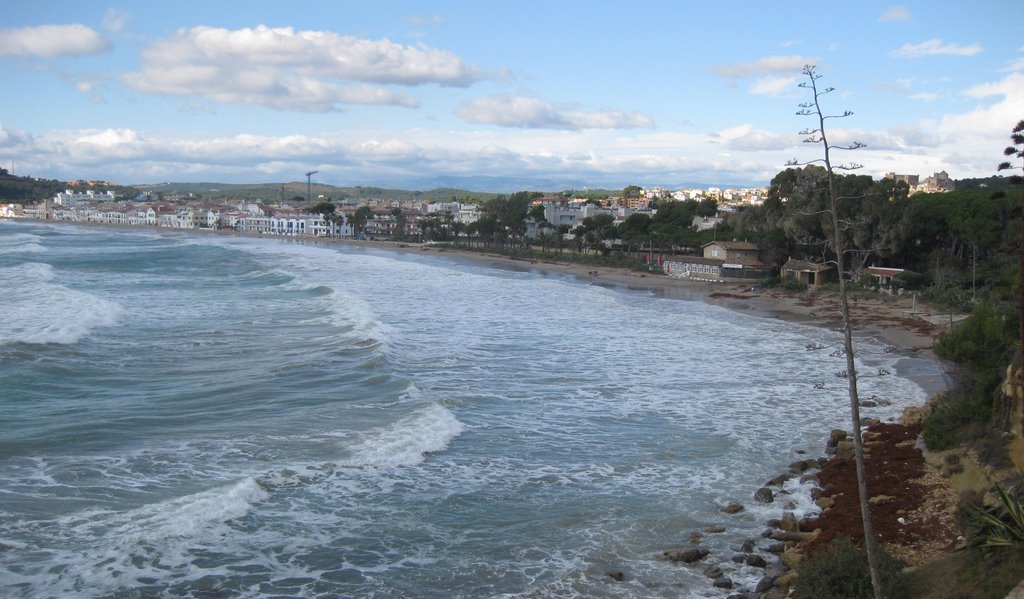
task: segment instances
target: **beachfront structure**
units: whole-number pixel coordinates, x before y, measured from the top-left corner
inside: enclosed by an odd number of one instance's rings
[[[754,244],[744,241],[712,241],[702,246],[703,256],[688,256],[663,262],[663,270],[669,277],[719,282],[731,280],[747,280],[763,278],[770,273],[769,268],[760,262],[758,249]]]
[[[904,274],[911,274],[911,272],[901,268],[891,268],[871,266],[865,269],[865,274],[874,278],[875,284],[879,287],[884,288],[891,287],[898,277]]]
[[[836,270],[833,264],[816,263],[801,261],[791,258],[780,268],[780,279],[793,279],[810,287],[814,288],[836,280]]]

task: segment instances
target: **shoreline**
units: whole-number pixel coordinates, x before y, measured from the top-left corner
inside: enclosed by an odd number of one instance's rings
[[[431,261],[438,260],[504,270],[575,278],[579,282],[615,290],[648,292],[664,298],[702,302],[759,318],[770,318],[823,329],[835,329],[839,324],[838,297],[832,292],[792,292],[754,287],[747,283],[715,283],[672,278],[660,273],[578,264],[516,259],[502,255],[400,242],[276,236],[240,233],[232,231],[184,230],[93,223],[61,223],[70,225],[99,227],[146,234],[176,233],[186,236],[209,234],[269,240],[294,244],[344,247],[346,251],[365,251],[405,255],[408,261],[420,256]],[[932,351],[934,336],[944,315],[934,313],[911,299],[862,294],[851,306],[859,354],[865,340],[891,347],[897,376],[918,384],[929,398],[947,387],[942,364]],[[774,584],[775,578],[787,576],[786,562],[793,558],[796,537],[806,540],[811,531],[801,529],[806,523],[794,521],[795,530],[784,530],[769,539],[785,543],[764,545],[758,541],[742,553],[748,565],[763,568],[764,576],[758,583]],[[722,573],[734,573],[729,555],[717,552],[704,565],[710,588],[719,588],[729,578]],[[829,476],[824,459],[807,460],[804,451],[790,448],[802,457],[800,472],[793,472],[790,477],[816,482],[819,476]],[[836,494],[837,489],[856,478],[841,470],[829,484],[816,484],[821,495],[829,497],[855,496],[850,487]],[[734,525],[729,515],[721,513],[715,524],[702,532],[723,532]],[[812,522],[829,512],[833,518],[848,514],[856,516],[854,507],[837,506],[823,511]],[[766,567],[755,556],[777,555],[779,562]],[[693,546],[707,555],[698,530]],[[837,530],[841,525],[822,520],[826,532]],[[776,501],[790,494],[778,484]],[[893,502],[902,507],[902,500],[896,501],[897,490],[891,490]],[[829,431],[822,429],[822,446],[829,438]],[[752,499],[748,496],[735,498],[748,504]],[[881,458],[883,452],[878,447],[874,452]],[[768,528],[776,528],[776,524],[767,521]],[[819,499],[811,492],[811,502]],[[671,549],[665,553],[688,550]],[[775,487],[770,480],[765,486]],[[791,553],[783,560],[782,553]]]
[[[834,293],[811,290],[800,292],[758,288],[747,282],[712,282],[673,278],[656,271],[644,272],[618,267],[596,267],[584,264],[518,259],[498,254],[396,241],[316,237],[295,237],[247,233],[230,230],[180,229],[118,224],[9,218],[0,221],[50,224],[191,235],[215,235],[254,238],[290,243],[337,245],[411,255],[445,256],[458,260],[523,272],[554,273],[605,287],[650,292],[666,298],[702,302],[765,318],[771,318],[823,328],[835,329],[841,326],[838,298]],[[862,301],[853,293],[850,308],[856,344],[867,339],[882,343],[904,359],[897,363],[897,374],[916,383],[931,397],[947,388],[946,367],[932,351],[934,340],[941,330],[956,319],[910,297],[872,295]]]

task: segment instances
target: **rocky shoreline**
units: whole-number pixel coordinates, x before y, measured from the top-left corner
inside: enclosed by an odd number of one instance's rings
[[[798,577],[796,568],[807,555],[838,537],[849,537],[856,544],[862,544],[863,536],[852,443],[848,431],[837,429],[830,432],[823,456],[795,461],[788,468],[756,491],[752,500],[761,503],[784,502],[785,510],[781,518],[767,521],[760,538],[746,540],[727,556],[714,556],[701,545],[705,534],[725,532],[725,527],[713,527],[692,533],[689,545],[664,551],[656,558],[700,568],[714,588],[730,592],[728,599],[781,599],[788,596]],[[922,565],[966,545],[956,521],[958,495],[939,471],[927,463],[919,441],[921,427],[917,413],[902,423],[883,423],[876,420],[866,420],[865,451],[873,526],[877,541],[890,553],[911,567]],[[811,495],[820,511],[799,519],[793,510],[792,491],[785,488],[786,482],[793,480],[812,485]],[[755,585],[737,584],[730,575],[743,566],[757,568],[763,572]],[[725,515],[745,511],[743,503],[731,502],[721,509]]]

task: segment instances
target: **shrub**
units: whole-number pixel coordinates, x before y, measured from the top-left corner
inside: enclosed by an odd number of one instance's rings
[[[790,291],[803,291],[807,290],[808,286],[792,277],[781,278],[774,275],[759,279],[758,286],[765,288],[778,288]]]
[[[978,304],[963,324],[952,331],[941,335],[935,346],[935,352],[941,357],[965,365],[975,371],[990,369],[1002,370],[1011,356],[1017,341],[1018,322],[1016,310],[984,304]]]
[[[978,374],[964,372],[960,374],[959,385],[948,393],[944,401],[925,419],[923,427],[923,439],[930,450],[943,450],[951,448],[961,442],[973,440],[983,433],[993,414],[993,400],[1001,381],[998,371],[991,370]]]
[[[973,539],[974,544],[983,547],[993,547],[1024,546],[1024,510],[1019,493],[1007,492],[997,485],[996,489],[1001,505],[995,508],[987,509],[972,507],[969,511],[977,525]]]
[[[794,599],[870,599],[874,597],[866,553],[854,545],[848,537],[837,537],[826,546],[815,551],[797,567],[798,577],[796,581],[793,595]],[[905,596],[905,583],[902,573],[902,564],[882,550],[880,556],[880,571],[886,597],[893,599]]]

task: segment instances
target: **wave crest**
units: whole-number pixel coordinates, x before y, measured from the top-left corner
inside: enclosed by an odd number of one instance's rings
[[[87,335],[95,328],[115,326],[125,311],[121,305],[94,295],[69,288],[54,282],[55,274],[51,265],[38,263],[26,263],[14,267],[0,268],[0,287],[6,290],[4,310],[6,318],[0,319],[0,344],[16,343],[47,344],[74,344]]]
[[[438,404],[430,404],[425,408],[395,422],[384,429],[370,434],[351,447],[351,456],[344,464],[350,466],[365,466],[388,467],[416,465],[424,461],[428,454],[441,451],[447,448],[449,444],[463,432],[464,426],[450,411]]]

